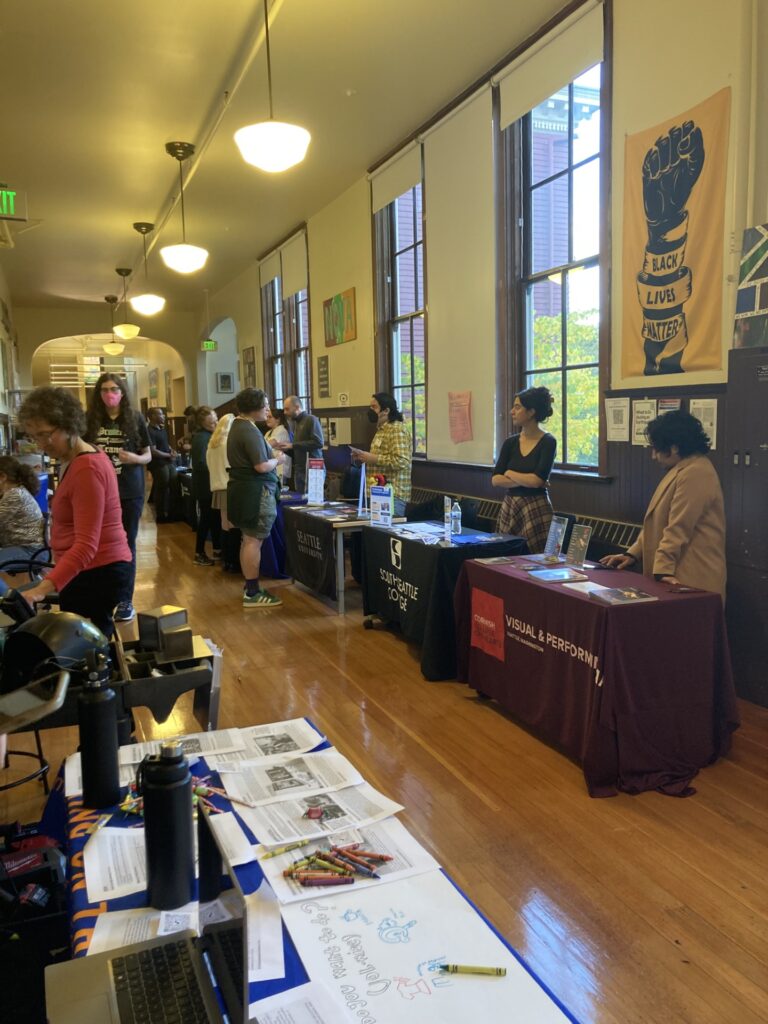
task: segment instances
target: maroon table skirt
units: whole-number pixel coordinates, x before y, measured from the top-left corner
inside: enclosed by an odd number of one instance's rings
[[[590,579],[606,586],[634,586],[658,597],[657,601],[610,607],[556,583],[537,582],[513,564],[491,565],[472,560],[464,564],[455,592],[459,679],[497,702],[538,735],[581,763],[590,796],[658,790],[674,796],[694,793],[690,785],[698,770],[728,752],[732,733],[739,725],[721,598],[711,593],[672,594],[667,586],[628,572],[585,570]]]

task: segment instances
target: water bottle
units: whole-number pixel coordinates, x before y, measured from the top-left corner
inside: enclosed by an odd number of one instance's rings
[[[179,740],[163,742],[159,755],[149,755],[140,763],[137,775],[137,791],[143,798],[145,830],[147,887],[148,905],[161,910],[169,910],[185,905],[193,899],[194,876],[192,777]]]
[[[447,544],[451,542],[452,527],[451,508],[451,500],[449,496],[444,496],[444,540]]]
[[[454,535],[460,535],[462,530],[462,515],[461,508],[458,501],[454,501],[451,510],[451,533]]]
[[[105,808],[118,803],[120,797],[118,749],[117,698],[115,691],[108,686],[109,674],[109,661],[102,652],[91,651],[87,661],[88,672],[87,678],[78,698],[78,715],[84,806],[88,808]]]

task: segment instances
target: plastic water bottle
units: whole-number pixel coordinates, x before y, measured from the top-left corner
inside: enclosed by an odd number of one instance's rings
[[[444,540],[447,544],[451,542],[452,525],[451,510],[451,500],[449,496],[444,496]]]
[[[180,741],[175,740],[162,743],[160,754],[146,756],[139,766],[137,777],[137,790],[143,797],[145,832],[148,904],[158,909],[171,910],[192,901],[195,872],[194,867],[192,786],[192,778]]]
[[[88,676],[78,698],[78,715],[83,791],[83,805],[88,808],[106,808],[118,803],[120,797],[118,749],[117,698],[115,691],[108,686],[109,672],[109,662],[105,655],[92,651],[88,661]]]
[[[452,535],[460,535],[462,531],[462,512],[458,501],[454,501],[451,510],[451,531]]]

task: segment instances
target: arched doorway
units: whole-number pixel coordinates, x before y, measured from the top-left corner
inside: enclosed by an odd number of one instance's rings
[[[216,322],[209,330],[202,340],[209,340],[216,343],[216,350],[202,350],[198,353],[197,366],[198,390],[199,403],[209,405],[214,408],[222,405],[231,400],[240,389],[240,378],[238,360],[237,328],[233,320],[228,317]]]

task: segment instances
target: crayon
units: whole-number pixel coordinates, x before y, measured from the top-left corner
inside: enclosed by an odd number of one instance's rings
[[[318,878],[341,877],[332,872],[320,870],[311,870],[294,872],[293,878],[297,880],[308,878]]]
[[[324,852],[315,856],[320,858],[324,862],[334,865],[339,868],[350,869],[349,863],[332,854]]]
[[[355,856],[364,858],[381,862],[388,862],[393,860],[394,858],[390,855],[361,850],[355,851]]]
[[[352,869],[345,866],[341,866],[328,862],[323,859],[318,857],[312,858],[312,863],[318,868],[334,874],[353,874]]]
[[[470,974],[502,977],[506,976],[507,970],[502,967],[489,967],[468,965],[450,964],[442,964],[438,966],[440,971],[451,974]]]
[[[303,878],[299,880],[302,886],[316,886],[353,884],[355,880],[350,876],[342,876],[332,875],[325,878]]]
[[[354,862],[350,860],[348,863],[350,868],[352,868],[355,873],[362,874],[368,877],[379,879],[381,876],[374,871],[370,866],[362,863]],[[345,859],[344,857],[339,859]]]
[[[359,843],[354,843],[350,844],[347,844],[343,846],[332,846],[330,850],[335,851],[344,852],[357,850],[361,844]]]
[[[262,855],[260,859],[266,859],[280,855],[305,846],[309,844],[312,840],[306,839],[294,842],[281,847],[277,847],[269,850]]]

